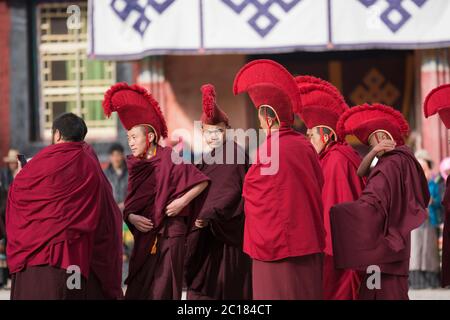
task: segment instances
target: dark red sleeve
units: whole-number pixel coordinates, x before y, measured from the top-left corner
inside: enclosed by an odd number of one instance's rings
[[[442,264],[442,287],[450,286],[450,178],[448,178],[447,183],[445,195],[442,203],[444,207],[445,213],[444,223],[443,238]]]
[[[101,204],[100,206],[101,214],[99,223],[94,235],[94,243],[91,264],[91,270],[99,280],[103,294],[106,299],[123,299],[123,293],[121,285],[122,281],[122,263],[123,259],[122,226],[122,215],[114,200],[111,189],[104,185],[103,196],[100,200]]]
[[[330,213],[333,243],[333,251],[337,268],[358,268],[374,264],[382,264],[396,262],[409,258],[409,246],[407,245],[409,233],[413,228],[402,229],[398,226],[417,224],[412,215],[399,218],[403,221],[395,223],[389,220],[402,215],[390,208],[391,200],[397,199],[396,193],[388,179],[380,170],[371,175],[367,185],[358,201],[339,204],[332,207]]]
[[[174,166],[171,175],[171,182],[175,187],[174,194],[173,192],[172,198],[175,199],[180,197],[196,185],[202,182],[209,181],[209,178],[205,175],[192,164],[179,164]]]
[[[209,180],[209,178],[205,175],[192,164],[186,164],[182,163],[173,166],[170,176],[170,182],[174,191],[170,195],[169,202],[179,198],[182,196],[192,188],[198,184]],[[189,216],[191,213],[192,204],[188,205],[178,216]],[[192,202],[198,201],[199,197],[198,197],[194,199],[193,198]]]
[[[354,202],[339,204],[330,209],[333,244],[333,250],[337,267],[342,268],[354,268],[379,263],[388,263],[398,261],[408,250],[406,243],[408,234],[400,231],[389,220],[397,214],[390,207],[391,201],[395,195],[388,178],[379,170],[371,175],[367,185],[359,199]]]

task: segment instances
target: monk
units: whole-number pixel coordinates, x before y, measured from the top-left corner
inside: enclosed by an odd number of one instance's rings
[[[122,124],[128,132],[128,144],[133,154],[126,159],[129,174],[128,193],[125,203],[124,219],[134,237],[134,247],[130,258],[129,275],[125,282],[127,286],[125,298],[134,300],[181,299],[183,274],[183,262],[185,251],[185,238],[187,231],[187,221],[190,213],[189,204],[207,187],[209,179],[191,164],[176,164],[175,154],[170,147],[162,147],[157,143],[162,139],[167,137],[167,125],[157,102],[145,88],[124,83],[117,83],[106,92],[103,105],[106,116],[110,116],[112,112],[117,112]]]
[[[212,85],[202,85],[203,105],[203,112],[201,117],[203,137],[208,148],[204,153],[196,167],[211,179],[209,189],[204,193],[201,207],[196,209],[196,216],[188,238],[185,276],[188,289],[187,300],[251,300],[252,296],[251,275],[251,260],[242,250],[244,227],[244,202],[242,196],[242,188],[245,175],[248,169],[248,159],[243,149],[234,141],[226,141],[226,131],[229,126],[229,121],[227,116],[216,103],[215,90]],[[231,151],[235,153],[230,163],[226,161],[231,143]]]
[[[83,141],[88,130],[83,120],[71,113],[60,115],[53,123],[53,144],[39,152],[17,175],[9,191],[6,218],[6,227],[8,236],[7,251],[8,264],[12,275],[11,299],[121,299],[123,295],[121,286],[122,248],[121,228],[121,213],[114,201],[111,187],[104,175],[93,149]]]
[[[298,76],[296,81],[300,91],[302,101],[301,108],[298,113],[308,129],[307,136],[318,154],[324,177],[324,185],[322,191],[322,197],[324,209],[324,226],[326,233],[326,242],[324,260],[323,280],[324,300],[356,300],[359,291],[360,281],[358,273],[353,270],[340,270],[335,268],[333,257],[329,211],[332,206],[339,203],[357,200],[364,187],[364,181],[356,174],[361,161],[359,154],[342,139],[336,135],[336,126],[340,116],[349,109],[342,96],[332,84],[324,80],[309,76]]]
[[[257,300],[264,299],[322,299],[322,257],[325,244],[325,238],[321,192],[323,177],[317,154],[312,146],[306,138],[292,129],[293,111],[300,102],[298,88],[292,75],[282,66],[272,60],[255,60],[244,66],[237,75],[234,82],[234,94],[247,92],[257,109],[260,124],[268,136],[256,153],[256,157],[245,178],[243,189],[245,219],[244,238],[244,251],[252,258],[253,298]]]
[[[410,251],[410,232],[422,224],[428,215],[426,209],[430,198],[426,178],[420,165],[409,148],[403,143],[410,129],[402,114],[391,107],[378,104],[372,105],[367,104],[352,108],[341,116],[337,127],[338,135],[344,137],[348,134],[354,134],[363,143],[371,146],[372,150],[362,162],[359,173],[364,174],[368,171],[375,155],[378,159],[377,165],[370,170],[366,187],[357,201],[335,205],[330,212],[335,263],[337,268],[354,268],[367,273],[361,284],[359,300],[408,300],[408,282]]]
[[[447,129],[450,129],[450,84],[446,84],[438,87],[431,91],[425,99],[424,110],[425,117],[427,118],[437,113]],[[442,202],[445,212],[443,236],[442,265],[442,277],[441,281],[442,287],[446,287],[450,286],[450,179],[447,178],[445,195]]]

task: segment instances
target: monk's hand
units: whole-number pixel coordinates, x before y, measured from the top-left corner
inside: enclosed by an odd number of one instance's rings
[[[178,215],[186,205],[186,203],[183,198],[179,198],[174,200],[166,207],[166,215],[170,217],[172,217]]]
[[[395,141],[389,140],[382,140],[381,142],[376,145],[373,149],[373,151],[374,153],[375,151],[376,155],[380,156],[387,152],[389,152],[395,149],[396,145]]]
[[[197,219],[195,222],[195,226],[198,228],[203,228],[208,226],[209,224],[207,220]]]
[[[148,232],[152,230],[154,225],[153,226],[153,222],[149,219],[145,217],[138,215],[134,214],[130,214],[128,217],[129,222],[133,224],[136,228],[138,230],[141,232]]]

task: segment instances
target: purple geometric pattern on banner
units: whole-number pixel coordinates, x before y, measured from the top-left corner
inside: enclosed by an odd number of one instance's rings
[[[360,0],[361,3],[367,7],[369,7],[375,4],[378,0]]]
[[[222,0],[222,2],[232,9],[235,13],[240,14],[247,6],[252,5],[256,8],[256,12],[247,22],[261,37],[265,37],[276,25],[280,21],[270,10],[271,6],[275,4],[282,8],[284,12],[288,13],[291,9],[295,7],[301,0]]]
[[[383,23],[394,33],[395,33],[403,27],[407,21],[411,18],[411,14],[402,6],[402,2],[407,0],[385,0],[389,4],[388,8],[384,11],[382,13],[380,17]],[[380,0],[357,0],[361,3],[368,8],[375,4]],[[421,8],[428,0],[408,0],[414,3],[417,7]],[[397,13],[401,19],[396,19],[399,21],[393,21],[391,15]]]
[[[138,13],[138,18],[133,25],[133,29],[135,29],[142,37],[145,33],[151,22],[151,20],[147,17],[145,12],[148,7],[152,7],[159,14],[163,14],[166,9],[177,0],[147,0],[147,5],[141,5],[142,1],[134,0],[113,0],[110,5],[113,10],[122,21],[126,21],[129,15],[134,11]]]

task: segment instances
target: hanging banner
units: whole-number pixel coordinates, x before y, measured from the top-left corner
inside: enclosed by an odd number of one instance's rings
[[[91,57],[109,59],[136,59],[151,55],[176,54],[252,53],[271,53],[297,51],[316,51],[360,49],[408,49],[450,47],[450,1],[446,0],[94,0],[89,1],[89,53]]]
[[[325,47],[328,40],[327,15],[322,13],[327,12],[327,0],[274,0],[270,1],[256,0],[237,1],[233,0],[205,0],[203,4],[203,42],[205,51],[234,52],[272,52],[321,49]]]
[[[383,49],[402,48],[406,49],[429,48],[450,46],[450,1],[446,0],[332,0],[331,4],[331,19],[332,41],[335,48],[356,49],[370,49],[379,48]]]
[[[196,53],[201,46],[200,39],[200,13],[198,0],[94,0],[89,0],[89,56],[107,59],[135,59],[150,55],[173,53]]]

